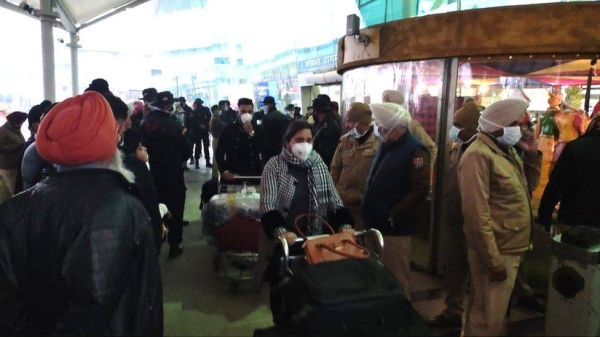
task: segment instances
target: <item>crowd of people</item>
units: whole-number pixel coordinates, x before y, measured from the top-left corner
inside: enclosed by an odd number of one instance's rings
[[[0,130],[0,332],[4,334],[88,334],[159,335],[163,332],[162,287],[158,256],[164,240],[169,243],[168,259],[181,256],[186,192],[184,173],[190,164],[199,169],[202,156],[215,177],[227,182],[238,176],[262,176],[260,202],[262,231],[258,273],[261,280],[275,239],[284,238],[292,244],[297,237],[296,216],[307,213],[318,215],[340,232],[375,228],[383,234],[385,246],[384,261],[410,300],[411,292],[410,271],[411,237],[416,231],[418,207],[429,197],[437,146],[405,107],[400,91],[386,90],[377,104],[352,103],[341,120],[338,104],[325,95],[315,97],[306,117],[292,104],[278,112],[273,96],[262,99],[263,110],[257,112],[253,99],[239,98],[235,111],[226,99],[208,108],[199,97],[189,107],[185,97],[174,98],[171,92],[147,88],[132,110],[109,90],[108,81],[96,78],[83,94],[55,103],[44,101],[27,112],[12,112]],[[450,238],[447,249],[447,308],[430,323],[438,325],[461,325],[467,278],[471,288],[464,329],[465,335],[498,335],[504,333],[504,320],[524,253],[529,251],[533,221],[531,195],[539,180],[542,155],[525,121],[527,101],[508,98],[484,108],[471,98],[455,113],[450,137],[455,145],[448,168],[446,197]],[[598,140],[598,121],[593,120],[585,137],[566,146],[554,169],[540,209],[540,221],[550,226],[552,210],[559,200],[566,205],[559,215],[565,222],[574,217],[593,226],[600,218],[578,206],[587,205],[564,181],[584,190],[586,183],[569,174],[571,165],[595,164],[585,158]],[[304,219],[298,224],[307,235],[323,234],[322,220]],[[26,142],[19,129],[27,119],[32,136]]]

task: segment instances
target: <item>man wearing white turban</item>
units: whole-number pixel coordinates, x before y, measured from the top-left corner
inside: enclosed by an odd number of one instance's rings
[[[423,143],[427,148],[429,152],[432,161],[431,166],[433,168],[437,155],[438,149],[435,143],[427,133],[420,122],[415,119],[411,119],[408,126],[410,133]],[[405,100],[404,95],[400,91],[392,90],[385,90],[382,95],[382,101],[385,103],[393,103],[398,105],[402,105]]]
[[[409,132],[408,127],[411,120],[410,114],[406,109],[399,105],[391,103],[380,103],[369,105],[378,128],[382,143],[376,153],[371,166],[363,199],[363,210],[362,217],[366,228],[377,228],[384,236],[384,243],[387,251],[384,257],[384,263],[391,271],[402,287],[406,295],[410,300],[410,260],[411,244],[410,237],[415,231],[415,211],[425,200],[429,192],[430,184],[430,154],[422,143]]]
[[[504,334],[504,320],[523,253],[529,250],[533,219],[530,202],[530,186],[536,186],[539,178],[542,155],[531,142],[522,139],[519,123],[523,117],[529,104],[521,99],[507,99],[492,104],[482,111],[479,121],[479,131],[477,140],[466,150],[459,163],[459,183],[464,221],[464,229],[468,250],[468,260],[471,277],[471,290],[464,332],[465,336],[495,336]],[[515,144],[524,152],[523,162],[517,154]]]

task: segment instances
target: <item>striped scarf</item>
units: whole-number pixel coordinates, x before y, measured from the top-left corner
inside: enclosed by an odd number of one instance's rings
[[[289,151],[287,149],[283,149],[281,156],[282,159],[289,164],[301,167],[308,170],[307,178],[308,176],[309,200],[309,214],[317,214],[319,206],[318,203],[318,197],[313,167],[316,167],[318,172],[319,165],[315,165],[317,157],[314,151],[310,154],[306,161],[302,162]],[[318,221],[314,221],[314,217],[307,219],[308,235],[316,235],[321,234],[321,226]],[[287,166],[283,164],[284,170],[287,170]]]

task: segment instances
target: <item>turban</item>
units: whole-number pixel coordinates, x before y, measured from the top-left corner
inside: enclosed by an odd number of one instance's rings
[[[367,125],[371,124],[372,113],[368,105],[356,102],[351,104],[350,108],[348,111],[346,116],[349,121],[362,124]]]
[[[474,133],[477,133],[478,122],[480,115],[481,108],[473,101],[469,101],[464,104],[462,108],[457,111],[454,116],[454,123],[459,125]]]
[[[509,125],[515,121],[519,120],[524,114],[529,105],[526,101],[519,99],[505,99],[492,104],[483,110],[479,119],[479,126],[481,131],[488,132],[493,132]]]
[[[385,102],[395,103],[400,105],[404,103],[405,99],[402,93],[398,91],[394,90],[385,90],[382,95],[382,101]]]
[[[28,114],[24,112],[18,111],[16,111],[11,113],[6,116],[6,120],[12,125],[17,124],[22,124],[28,118]]]
[[[374,103],[369,105],[372,112],[375,120],[378,126],[383,128],[390,129],[398,126],[407,127],[411,120],[410,114],[408,110],[402,106],[394,103]]]
[[[113,157],[116,151],[118,139],[115,120],[109,104],[103,96],[96,92],[90,91],[80,95],[67,99],[55,106],[44,118],[40,124],[36,139],[37,148],[40,155],[51,163],[60,165],[71,166],[88,163],[108,161]]]

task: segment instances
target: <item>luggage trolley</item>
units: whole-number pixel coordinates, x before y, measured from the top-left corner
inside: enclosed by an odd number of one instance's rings
[[[254,330],[254,336],[292,336],[301,335],[324,336],[355,336],[359,335],[382,336],[398,336],[431,335],[430,331],[404,294],[398,282],[388,269],[382,265],[384,249],[383,235],[375,228],[353,233],[357,242],[371,252],[371,257],[364,259],[351,258],[308,265],[302,247],[304,239],[298,238],[293,245],[289,245],[285,239],[276,240],[271,262],[273,265],[270,303],[275,326]],[[308,237],[309,241],[325,235]]]
[[[258,249],[260,232],[262,229],[259,222],[260,216],[260,176],[253,177],[237,177],[232,181],[226,183],[220,183],[218,189],[219,193],[211,198],[207,205],[203,209],[204,228],[203,233],[207,236],[208,242],[214,249],[214,255],[213,259],[214,269],[229,281],[231,290],[235,291],[241,282],[251,280],[253,270],[258,258]]]

